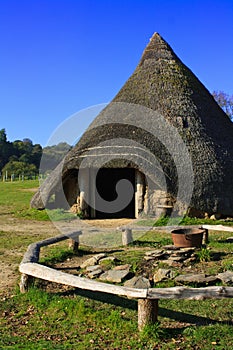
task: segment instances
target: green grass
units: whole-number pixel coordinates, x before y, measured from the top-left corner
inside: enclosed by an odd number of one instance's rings
[[[160,302],[159,322],[144,329],[140,334],[137,330],[137,313],[135,301],[110,296],[104,297],[95,293],[96,297],[102,298],[102,301],[95,300],[79,295],[79,291],[71,290],[63,295],[49,293],[35,287],[32,287],[27,294],[21,294],[17,291],[14,296],[7,299],[0,306],[0,319],[2,326],[2,335],[0,339],[0,349],[7,349],[99,349],[184,349],[211,349],[231,349],[233,345],[231,320],[233,316],[233,300],[186,301],[164,300]]]
[[[88,349],[117,350],[150,350],[154,349],[165,350],[169,349],[178,350],[194,349],[199,350],[218,350],[233,349],[232,327],[233,313],[233,299],[214,299],[202,301],[193,300],[160,300],[158,323],[145,328],[140,334],[137,329],[137,304],[135,300],[117,297],[112,295],[74,289],[51,284],[37,280],[27,294],[20,294],[17,286],[11,293],[0,291],[4,296],[0,304],[0,349],[51,350],[75,349],[82,350]],[[1,215],[8,217],[16,217],[25,219],[48,220],[46,212],[29,209],[29,203],[33,193],[30,189],[38,186],[37,181],[27,181],[11,183],[0,183],[0,197]],[[232,236],[232,233],[222,232],[214,232],[209,235],[210,242],[207,249],[200,250],[198,267],[208,273],[219,273],[228,269],[233,270],[232,244],[226,242],[226,238]],[[132,265],[131,271],[138,273],[138,262],[142,259],[144,252],[151,248],[158,248],[164,245],[172,243],[170,234],[152,230],[142,235],[124,251],[120,249],[113,254],[123,263],[128,263]],[[6,233],[2,230],[0,234],[0,258],[8,264],[18,266],[23,254],[30,243],[46,238],[47,233],[37,234],[11,231]],[[41,248],[41,262],[50,265],[64,261],[68,258],[72,258],[73,253],[67,249],[67,242],[62,242],[54,246]],[[175,285],[171,282],[161,282],[160,287]],[[67,212],[57,212],[58,217],[65,216]],[[185,222],[190,225],[190,219],[186,217]],[[165,224],[162,218],[160,224]]]
[[[232,226],[233,224],[233,220],[225,222],[221,220],[217,220],[193,218],[185,216],[182,218],[174,218],[170,219],[169,217],[163,216],[156,220],[152,219],[144,219],[137,221],[137,225],[142,226],[147,226],[154,227],[158,226],[159,227],[168,225],[166,224],[173,225],[177,225],[177,223],[180,225],[200,225],[207,224],[216,225],[220,224],[223,225]]]
[[[25,219],[42,221],[46,221],[53,220],[51,221],[70,220],[76,218],[76,215],[73,214],[62,209],[44,210],[39,210],[30,208],[30,203],[31,199],[35,192],[31,190],[38,188],[39,184],[38,180],[29,180],[25,181],[5,182],[0,182],[0,191],[1,195],[0,200],[0,206],[5,213],[13,215],[16,217]]]

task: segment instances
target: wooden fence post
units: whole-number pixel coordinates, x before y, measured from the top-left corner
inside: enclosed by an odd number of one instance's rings
[[[208,244],[209,242],[209,240],[208,229],[204,229],[205,231],[203,235],[203,244]]]
[[[79,245],[79,240],[77,236],[77,239],[70,239],[69,242],[69,246],[68,244],[69,249],[71,249],[74,253],[78,253]]]
[[[127,228],[123,229],[122,230],[122,245],[127,245],[132,242],[133,242],[132,230]]]
[[[138,299],[138,327],[139,331],[142,331],[145,326],[154,324],[157,322],[158,312],[158,299]]]
[[[68,246],[70,250],[71,249],[74,253],[78,253],[79,245],[79,235],[81,234],[80,231],[75,232],[73,234],[75,235],[70,239],[69,240]]]
[[[26,293],[28,291],[29,287],[33,280],[33,277],[23,273],[22,272],[19,286],[20,288],[20,292],[22,293]]]

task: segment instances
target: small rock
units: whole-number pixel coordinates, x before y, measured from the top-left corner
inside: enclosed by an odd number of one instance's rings
[[[218,281],[219,283],[219,278],[216,276],[207,276],[204,282],[204,283],[208,284],[212,284],[212,285],[217,283]]]
[[[97,270],[101,268],[100,265],[94,265],[90,266],[87,266],[86,269],[87,272],[92,272]]]
[[[180,250],[180,248],[173,245],[165,245],[167,246],[163,246],[162,249],[170,251],[175,251]]]
[[[108,256],[108,257],[101,258],[99,261],[100,264],[107,261],[112,262],[113,262],[117,261],[116,257],[112,256]]]
[[[80,268],[87,268],[85,267],[90,266],[98,264],[98,261],[103,258],[107,256],[106,255],[105,253],[99,253],[101,254],[97,254],[91,257],[85,261],[80,265]]]
[[[197,282],[202,281],[202,283],[206,276],[205,274],[187,274],[185,275],[180,275],[175,278],[175,281],[178,282]]]
[[[98,254],[97,254],[94,256],[97,261],[99,261],[101,259],[106,257],[107,255],[104,253],[100,253]]]
[[[163,265],[164,264],[168,264],[166,265],[173,267],[171,266],[176,266],[177,265],[176,262],[169,259],[165,259],[167,260],[162,260]]]
[[[92,266],[97,263],[96,259],[93,257],[92,257],[88,259],[83,262],[80,266],[80,268],[85,268],[89,266]]]
[[[221,218],[221,214],[217,213],[216,213],[210,216],[211,221],[212,220],[219,220]]]
[[[183,262],[186,258],[183,256],[171,256],[170,255],[169,260],[177,262]]]
[[[99,277],[103,271],[101,268],[99,268],[95,270],[90,272],[88,275],[88,277],[92,279],[95,278]]]
[[[225,271],[227,272],[220,273],[215,277],[219,278],[223,283],[228,284],[232,284],[233,282],[233,272],[231,271]]]
[[[207,276],[204,274],[188,274],[184,275],[180,275],[175,278],[175,281],[178,282],[186,284],[192,283],[203,284],[215,284],[219,279],[218,280],[217,276]]]
[[[113,270],[118,270],[116,271],[123,270],[128,270],[132,267],[131,266],[130,264],[126,264],[124,265],[119,265],[114,267]]]
[[[129,269],[123,270],[119,270],[111,269],[113,270],[109,270],[100,275],[100,280],[112,282],[119,283],[123,281],[129,274]]]
[[[148,251],[144,254],[147,256],[156,255],[163,253],[164,251],[160,249],[156,249],[158,250]]]
[[[145,256],[144,259],[147,261],[154,260],[156,259],[152,256]]]
[[[154,274],[153,279],[153,280],[155,283],[168,279],[172,278],[171,279],[175,277],[175,273],[169,269],[165,269],[161,268]]]
[[[166,254],[167,253],[163,250],[155,250],[153,251],[149,251],[145,253],[145,260],[148,260],[148,258],[158,259],[162,259]]]
[[[124,285],[124,286],[132,288],[144,289],[149,288],[151,287],[150,282],[148,279],[142,276],[136,276],[131,279],[125,282]]]
[[[189,247],[185,248],[181,248],[180,251],[186,253],[192,253],[196,250],[195,249],[194,247]]]
[[[194,263],[196,260],[196,258],[195,257],[191,257],[187,259],[184,261],[185,266],[189,265],[188,266],[189,268],[193,268],[192,267],[190,264]]]

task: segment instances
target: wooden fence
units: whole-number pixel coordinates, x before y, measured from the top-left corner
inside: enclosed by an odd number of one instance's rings
[[[68,239],[70,239],[70,245],[74,247],[77,251],[80,231],[71,234],[61,235],[31,244],[28,248],[19,267],[19,271],[21,272],[20,291],[23,293],[27,291],[31,280],[33,277],[82,289],[113,294],[130,298],[138,299],[138,326],[139,330],[143,329],[145,325],[154,323],[157,321],[158,309],[158,303],[159,299],[178,299],[203,300],[213,298],[217,299],[222,298],[233,298],[233,287],[217,286],[198,288],[182,287],[182,286],[166,288],[147,288],[141,289],[124,287],[102,282],[98,282],[87,278],[76,276],[56,270],[52,268],[39,264],[40,248],[46,246]],[[224,230],[217,225],[210,229],[220,230]],[[203,225],[202,227],[209,230],[209,225]],[[228,230],[233,232],[233,228],[228,228]]]

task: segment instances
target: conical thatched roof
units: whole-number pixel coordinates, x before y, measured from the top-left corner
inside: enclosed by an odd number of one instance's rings
[[[156,156],[166,176],[167,184],[170,193],[175,196],[177,192],[177,172],[172,153],[166,146],[149,132],[152,127],[156,128],[156,116],[150,117],[150,112],[146,117],[143,113],[143,108],[153,111],[162,116],[172,126],[177,130],[187,148],[192,163],[194,179],[192,199],[189,206],[203,212],[214,213],[221,213],[225,215],[233,215],[233,184],[232,180],[233,168],[233,124],[215,101],[213,97],[198,79],[179,59],[168,44],[163,40],[159,34],[155,33],[144,51],[141,59],[134,72],[113,100],[99,115],[64,161],[61,172],[64,182],[69,173],[69,169],[78,169],[85,152],[108,140],[117,138],[128,139],[138,142]],[[50,178],[46,181],[41,189],[45,206],[59,181],[55,171]],[[135,106],[139,106],[140,123],[132,123],[132,114],[137,112],[124,111],[124,104]],[[31,205],[38,208],[43,207],[39,191],[32,200]],[[135,166],[134,161],[121,160],[116,166]],[[121,106],[119,114],[119,124],[118,119],[116,105]]]

